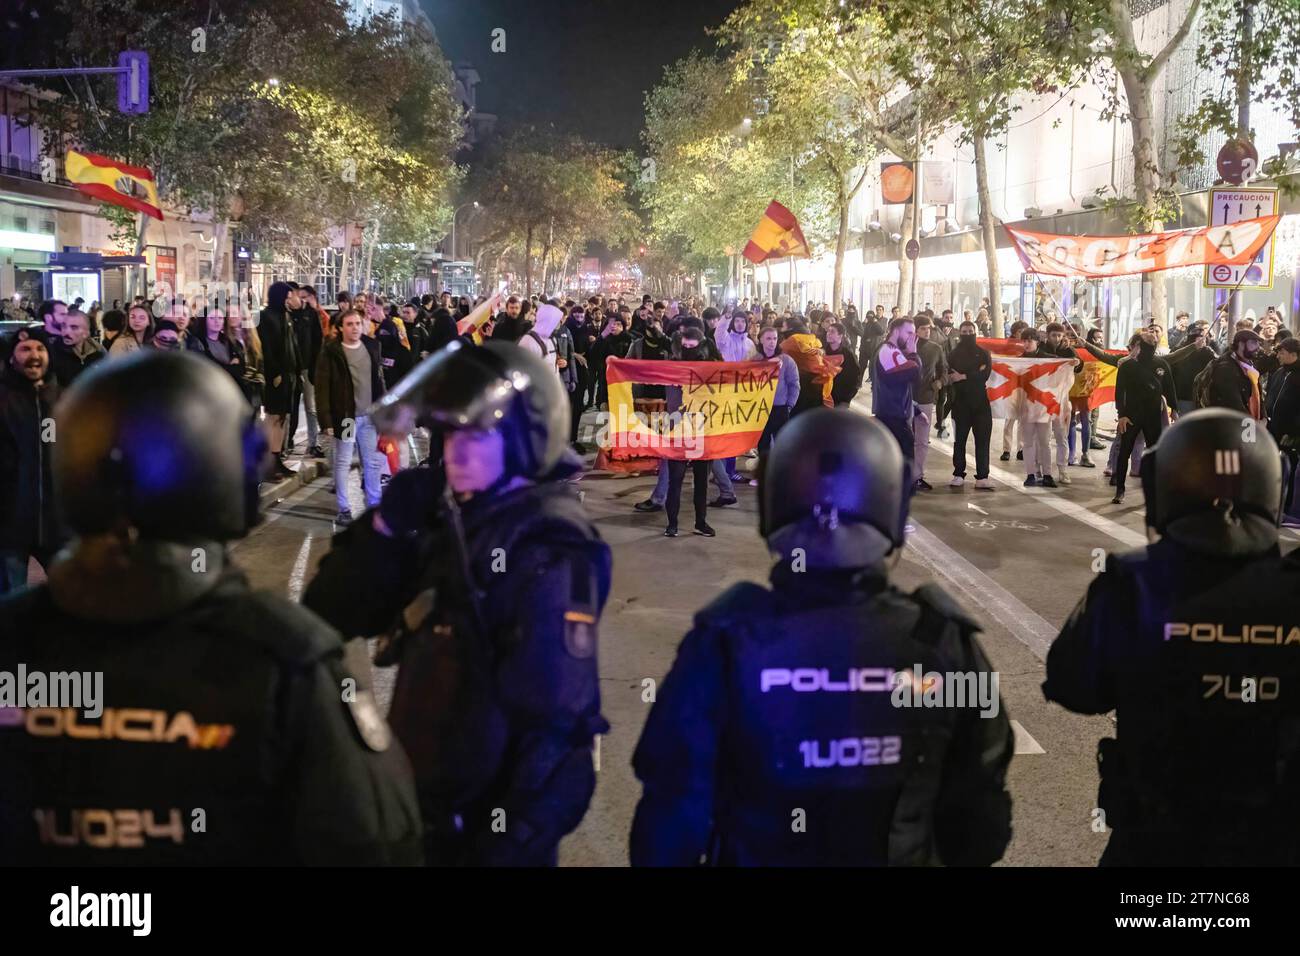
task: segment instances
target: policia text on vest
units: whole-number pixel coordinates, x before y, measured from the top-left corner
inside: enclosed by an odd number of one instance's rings
[[[924,671],[918,662],[909,670],[896,670],[886,667],[854,667],[836,673],[827,668],[764,668],[760,674],[760,691],[765,694],[786,690],[796,693],[890,693],[892,706],[903,708],[980,708],[980,717],[995,718],[1000,710],[998,672],[948,672]]]

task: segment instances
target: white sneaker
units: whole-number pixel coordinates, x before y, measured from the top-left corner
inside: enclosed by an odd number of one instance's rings
[[[960,476],[954,476],[949,483],[949,487],[956,488],[962,487],[964,484],[964,478]]]
[[[975,487],[978,490],[992,491],[995,490],[994,484],[990,478],[985,478],[976,480]]]
[[[1071,478],[1063,471],[1059,471],[1057,477],[1058,484],[1064,485],[1068,485],[1072,483]]]

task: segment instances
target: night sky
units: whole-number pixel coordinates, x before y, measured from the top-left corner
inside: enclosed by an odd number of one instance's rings
[[[454,63],[470,61],[481,75],[477,101],[480,111],[499,114],[503,126],[519,122],[554,123],[557,128],[618,147],[636,147],[642,125],[644,94],[660,80],[664,67],[696,48],[712,48],[717,42],[704,31],[719,24],[741,0],[420,0],[437,31],[444,54]],[[492,53],[492,31],[499,27],[506,31],[506,53]]]

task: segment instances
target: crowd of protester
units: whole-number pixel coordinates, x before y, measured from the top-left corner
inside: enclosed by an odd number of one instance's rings
[[[254,314],[235,301],[213,304],[135,300],[104,310],[77,302],[3,303],[5,317],[32,320],[5,339],[0,397],[0,593],[24,582],[29,557],[42,563],[62,544],[50,489],[49,442],[40,437],[59,394],[93,365],[143,349],[188,350],[225,368],[263,419],[274,458],[267,480],[291,478],[293,458],[324,460],[335,482],[339,527],[352,521],[346,481],[354,456],[359,460],[365,501],[373,506],[390,475],[416,460],[418,447],[376,433],[364,411],[422,360],[458,339],[511,341],[541,356],[560,378],[570,398],[570,441],[579,452],[596,451],[579,440],[584,412],[609,409],[608,360],[735,362],[777,359],[781,365],[768,419],[750,459],[768,447],[791,417],[810,408],[859,402],[891,429],[910,464],[914,492],[929,492],[932,436],[953,441],[951,488],[966,483],[968,447],[975,458],[974,488],[991,492],[992,415],[986,388],[994,358],[979,341],[993,335],[988,311],[919,310],[914,316],[880,305],[862,315],[849,303],[835,313],[824,302],[803,312],[745,301],[718,308],[697,297],[676,301],[592,294],[584,299],[511,295],[483,323],[465,324],[482,299],[432,293],[400,302],[379,294],[341,292],[327,309],[313,287],[280,280],[268,288],[265,306]],[[1170,420],[1196,407],[1224,406],[1260,422],[1294,458],[1300,429],[1299,342],[1274,308],[1256,320],[1193,322],[1181,312],[1167,331],[1155,322],[1129,338],[1126,355],[1103,349],[1101,327],[1042,314],[1038,326],[1017,320],[1006,333],[1027,355],[1071,359],[1076,378],[1069,408],[1049,422],[1009,419],[1002,424],[1001,461],[1023,461],[1025,485],[1052,489],[1072,482],[1071,469],[1096,467],[1090,453],[1109,450],[1103,474],[1122,503],[1129,471]],[[713,537],[707,510],[736,505],[738,487],[758,485],[757,474],[732,460],[660,462],[654,488],[635,510],[666,513],[665,536],[676,537],[685,475],[693,476],[694,533]],[[1104,443],[1080,351],[1116,368],[1116,435]],[[633,393],[638,411],[676,412],[683,402],[680,387],[637,384]],[[305,418],[305,445],[296,445],[300,417]]]

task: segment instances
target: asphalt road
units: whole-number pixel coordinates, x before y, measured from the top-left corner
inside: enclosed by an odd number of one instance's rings
[[[937,580],[985,625],[981,640],[1000,677],[1002,697],[1017,734],[1017,754],[1010,767],[1014,834],[1004,865],[1094,865],[1108,838],[1092,828],[1097,785],[1095,755],[1097,738],[1114,733],[1110,717],[1078,717],[1044,701],[1040,690],[1047,647],[1087,586],[1106,551],[1136,548],[1145,543],[1140,485],[1132,481],[1125,505],[1114,506],[1102,472],[1106,452],[1097,452],[1097,470],[1069,469],[1075,483],[1057,490],[1026,489],[1017,462],[994,462],[995,492],[949,488],[951,446],[934,437],[926,470],[935,489],[914,498],[911,532],[895,577],[904,589]],[[654,477],[626,478],[591,472],[581,484],[589,512],[614,554],[614,586],[601,623],[600,664],[604,713],[613,729],[598,742],[598,787],[584,823],[561,846],[564,865],[627,865],[627,835],[639,790],[629,762],[650,705],[642,701],[644,679],[662,680],[694,612],[735,581],[765,581],[770,564],[757,530],[756,488],[740,486],[738,506],[709,512],[719,536],[663,538],[664,514],[637,514],[631,506],[648,496]],[[271,508],[267,522],[235,547],[235,558],[256,584],[296,600],[328,546],[336,507],[328,479],[318,479]],[[355,469],[350,477],[354,514],[363,511]],[[381,699],[386,700],[392,672],[374,675]],[[689,528],[690,489],[685,490],[683,528]],[[354,659],[364,665],[364,647],[354,641]],[[994,454],[999,450],[1000,423],[994,423]],[[1289,547],[1298,540],[1294,531],[1283,530]]]

